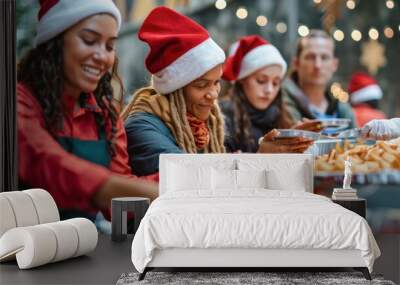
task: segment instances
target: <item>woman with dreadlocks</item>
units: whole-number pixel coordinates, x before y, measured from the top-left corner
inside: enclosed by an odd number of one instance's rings
[[[133,99],[124,110],[122,115],[125,120],[125,126],[128,138],[128,152],[130,156],[130,163],[136,175],[148,175],[158,172],[159,153],[221,153],[225,151],[224,144],[224,125],[220,111],[216,101],[220,88],[220,78],[222,74],[222,64],[225,59],[224,51],[209,37],[207,30],[192,20],[166,7],[158,7],[153,10],[145,20],[139,31],[139,39],[148,43],[150,47],[150,51],[146,59],[146,67],[152,75],[152,86],[140,89],[133,95]]]
[[[119,11],[111,0],[72,1],[68,0],[45,0],[40,2],[39,20],[34,48],[20,61],[18,68],[17,100],[18,122],[19,179],[25,187],[38,187],[46,189],[52,195],[60,209],[61,217],[84,216],[93,219],[98,209],[108,209],[112,198],[123,196],[140,196],[155,199],[159,193],[157,183],[140,180],[131,175],[126,148],[126,134],[113,99],[112,78],[117,78],[115,46],[121,22],[121,17]]]
[[[274,139],[279,133],[275,128],[285,129],[291,128],[294,124],[282,101],[281,88],[281,82],[286,72],[287,65],[277,48],[258,35],[249,35],[242,38],[231,47],[230,54],[224,66],[223,78],[232,84],[227,88],[226,96],[220,101],[221,109],[225,116],[226,124],[226,137],[225,146],[229,152],[255,152],[259,151],[273,153],[284,153],[303,152],[312,144],[312,140],[304,138],[297,138],[281,140]],[[320,131],[320,122],[314,121],[298,122],[295,128],[316,131]],[[258,140],[263,137],[262,148],[258,145]]]

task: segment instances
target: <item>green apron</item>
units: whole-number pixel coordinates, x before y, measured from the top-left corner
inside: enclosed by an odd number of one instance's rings
[[[109,152],[109,148],[104,129],[99,130],[99,140],[83,140],[71,137],[58,137],[57,140],[60,144],[66,151],[79,157],[85,160],[108,168],[110,164],[111,160],[111,155]],[[95,216],[84,212],[78,209],[60,209],[60,216],[62,220],[77,217],[85,217],[95,221]]]
[[[83,159],[108,168],[111,160],[111,156],[108,150],[108,144],[106,139],[106,135],[104,130],[99,132],[99,140],[83,140],[71,137],[58,137],[57,141],[58,141],[63,148],[68,152],[73,154]]]
[[[83,159],[103,166],[107,168],[109,167],[111,160],[111,155],[109,152],[109,147],[106,138],[106,134],[103,129],[99,131],[99,140],[83,140],[71,137],[58,137],[57,140],[62,147],[68,152],[77,156]],[[84,217],[94,221],[95,219],[95,214],[86,213],[81,210],[77,209],[59,209],[60,214],[60,218],[63,220],[72,218],[77,217]],[[19,180],[18,185],[19,190],[29,189],[33,187],[21,180]],[[85,175],[83,172],[81,175]]]

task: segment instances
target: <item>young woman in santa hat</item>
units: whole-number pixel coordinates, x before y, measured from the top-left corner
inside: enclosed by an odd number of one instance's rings
[[[229,152],[254,152],[259,151],[258,139],[264,136],[264,142],[262,146],[264,152],[303,152],[312,144],[311,140],[303,138],[296,138],[284,140],[273,139],[279,134],[275,128],[291,128],[294,124],[282,101],[281,82],[286,72],[287,65],[280,53],[274,46],[258,35],[249,35],[242,38],[231,47],[229,56],[224,67],[223,78],[231,83],[220,103],[221,109],[225,115],[227,132],[225,144]],[[309,121],[296,124],[297,129],[319,130],[320,123],[316,121]]]
[[[38,187],[46,189],[54,198],[64,218],[77,215],[93,218],[98,210],[109,208],[111,198],[123,196],[140,196],[155,199],[159,193],[157,184],[141,180],[131,175],[126,148],[126,134],[113,100],[113,90],[111,86],[111,79],[116,76],[116,63],[115,46],[121,22],[120,12],[111,0],[43,0],[40,7],[35,46],[19,62],[17,93],[18,126],[19,178],[25,187]]]

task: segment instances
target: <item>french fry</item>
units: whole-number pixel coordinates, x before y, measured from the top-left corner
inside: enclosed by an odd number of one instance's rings
[[[373,161],[380,161],[381,159],[381,157],[377,151],[373,151],[369,153],[368,156],[368,160]]]
[[[389,153],[399,158],[400,158],[400,153],[395,150],[391,148],[392,147],[384,142],[381,142],[379,145],[382,149],[388,153]]]
[[[375,172],[380,170],[380,166],[378,162],[372,161],[369,161],[365,162],[366,167],[368,168],[368,172]]]
[[[391,168],[391,164],[388,162],[382,159],[379,161],[378,161],[383,169],[390,168]]]
[[[353,171],[356,173],[363,173],[368,172],[368,167],[364,164],[356,164],[352,166]]]
[[[364,152],[367,151],[368,147],[369,146],[363,145],[358,145],[353,148],[348,150],[348,153],[349,155],[354,154],[359,154]]]
[[[392,154],[388,152],[386,152],[382,155],[382,159],[383,159],[390,163],[391,164],[395,163],[397,161],[397,157]]]
[[[329,163],[331,164],[335,158],[336,152],[336,150],[334,149],[332,149],[329,154],[328,157],[328,163]]]
[[[317,161],[317,170],[322,171],[333,171],[335,170],[334,165],[328,163],[324,161]]]
[[[335,146],[335,149],[338,154],[344,153],[343,152],[344,150],[343,149],[340,144],[340,143],[337,142]]]
[[[344,161],[342,160],[336,159],[338,160],[336,160],[333,162],[335,167],[335,170],[342,171],[344,170]]]
[[[349,149],[350,144],[349,140],[345,140],[343,144],[344,153],[345,152]]]

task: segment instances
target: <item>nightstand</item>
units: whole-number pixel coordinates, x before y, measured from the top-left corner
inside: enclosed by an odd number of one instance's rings
[[[349,200],[336,200],[332,199],[333,202],[338,204],[345,208],[354,212],[358,214],[364,218],[366,218],[366,199],[362,199],[358,198],[359,199]]]
[[[122,197],[120,198],[113,198],[111,203],[112,219],[112,233],[111,237],[112,241],[118,241],[118,242],[126,240],[128,234],[135,234],[137,229],[149,206],[150,202],[149,198],[137,197]],[[128,211],[134,214],[133,223],[134,221],[132,232],[128,232]]]

